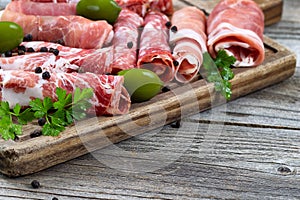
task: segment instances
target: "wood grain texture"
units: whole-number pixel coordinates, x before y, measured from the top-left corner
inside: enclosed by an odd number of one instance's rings
[[[189,129],[198,131],[180,130],[167,126],[157,133],[148,132],[113,145],[133,155],[116,156],[113,146],[105,148],[31,175],[15,178],[0,175],[0,199],[8,200],[41,199],[49,200],[56,196],[59,200],[102,199],[202,199],[280,199],[285,200],[300,199],[299,173],[300,169],[299,159],[300,139],[299,125],[300,91],[300,63],[297,59],[296,73],[291,78],[267,88],[255,92],[230,102],[184,119],[184,123],[190,125]],[[295,52],[298,58],[300,54],[300,42],[298,35],[300,24],[300,12],[296,12],[300,7],[300,0],[287,0],[284,4],[282,21],[266,28],[265,34]],[[165,156],[178,157],[175,161],[159,169],[145,173],[136,173],[134,169],[141,170],[135,165],[127,171],[120,169],[140,161],[142,165],[145,160],[137,158],[138,152],[153,152],[166,144],[171,138],[176,138],[177,142],[167,146]],[[104,161],[108,159],[119,161],[119,168],[107,166]],[[30,182],[35,179],[41,182],[41,188],[35,190],[30,186]],[[208,129],[216,129],[216,137],[209,137]],[[187,141],[192,141],[187,150],[183,145]]]
[[[17,141],[2,141],[0,151],[0,171],[9,176],[18,176],[33,173],[104,147],[121,141],[153,129],[158,128],[187,116],[201,112],[219,104],[226,103],[219,95],[213,92],[213,84],[208,84],[202,79],[191,84],[176,87],[170,91],[157,96],[148,102],[134,105],[129,114],[120,116],[93,118],[81,122],[61,133],[59,137],[42,137],[32,138],[28,137],[34,128],[28,126],[28,131]],[[295,55],[269,38],[265,38],[266,50],[266,58],[263,64],[254,68],[240,68],[234,70],[235,77],[232,81],[232,100],[284,80],[288,78],[294,74],[296,63]]]

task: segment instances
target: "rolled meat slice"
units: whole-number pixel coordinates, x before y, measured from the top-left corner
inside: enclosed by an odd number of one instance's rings
[[[63,59],[68,63],[72,65],[76,65],[78,67],[75,69],[71,67],[72,71],[88,72],[92,72],[98,74],[102,74],[111,73],[112,69],[110,65],[113,59],[113,51],[112,47],[108,47],[99,49],[88,49],[74,48],[68,47],[55,43],[39,41],[34,41],[30,42],[22,42],[20,46],[24,46],[27,48],[33,48],[36,52],[40,52],[41,48],[46,47],[48,50],[52,48],[59,50],[59,54],[56,60],[59,60],[59,58]],[[26,58],[26,60],[29,64],[29,58]],[[70,67],[64,67],[64,69],[70,69]],[[67,72],[71,70],[61,70]],[[34,60],[31,61],[34,63]],[[12,59],[16,57],[12,57]],[[23,66],[19,66],[20,68]]]
[[[60,41],[66,46],[86,49],[101,48],[105,45],[109,44],[113,37],[113,33],[112,26],[104,20],[93,21],[83,17],[74,15],[66,16],[44,16],[26,15],[21,13],[15,12],[5,9],[1,17],[1,21],[11,21],[16,23],[20,25],[23,29],[24,34],[30,34],[33,36],[33,40],[41,41],[54,42]]]
[[[207,43],[206,28],[206,18],[204,13],[199,9],[195,7],[186,7],[181,9],[174,12],[171,22],[173,27],[170,31],[170,43],[173,47],[173,55],[178,63],[175,74],[175,79],[180,82],[184,83],[189,82],[195,78],[198,73],[203,62],[203,53],[207,52],[206,41]],[[173,31],[175,27],[176,27],[176,31]]]
[[[152,71],[158,75],[162,81],[167,82],[171,81],[174,77],[175,69],[173,63],[173,59],[170,48],[169,43],[169,38],[168,29],[166,23],[170,21],[167,16],[161,13],[152,11],[145,16],[144,23],[145,24],[142,33],[141,32],[138,60],[137,66],[141,68],[147,69]]]
[[[139,15],[132,11],[125,9],[123,9],[120,13],[116,22],[114,25],[114,36],[112,44],[113,44],[113,62],[111,63],[112,73],[115,74],[119,71],[136,67],[137,59],[138,40],[139,34],[139,28],[143,23],[143,19]]]
[[[19,0],[15,1],[11,1],[6,7],[6,9],[12,11],[28,15],[52,16],[58,16],[75,15],[76,13],[76,3],[58,3],[60,4],[54,3],[50,3],[50,2],[46,4],[41,2],[36,2],[25,0]]]
[[[92,88],[94,93],[92,98],[90,101],[94,108],[93,110],[97,116],[104,115],[115,115],[124,114],[128,112],[130,108],[130,97],[123,85],[123,76],[99,75],[92,73],[51,73],[50,78],[46,80],[42,78],[42,75],[37,73],[14,70],[5,71],[0,69],[0,78],[1,84],[0,101],[8,101],[12,107],[18,103],[22,106],[28,106],[31,99],[49,97],[55,101],[57,99],[56,92],[56,88],[59,87],[67,91],[67,93],[73,93],[77,87],[82,89],[87,88]]]
[[[209,52],[214,58],[219,50],[223,49],[230,55],[234,56],[237,60],[234,66],[239,67],[257,66],[263,62],[265,57],[264,52],[263,36],[264,26],[264,14],[257,4],[252,0],[221,0],[213,10],[208,18],[207,25],[208,42],[207,43]]]

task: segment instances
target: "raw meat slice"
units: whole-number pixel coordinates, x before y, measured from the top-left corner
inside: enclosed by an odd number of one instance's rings
[[[220,49],[224,49],[229,55],[233,55],[237,60],[234,66],[241,67],[256,66],[260,64],[264,61],[264,46],[263,42],[264,20],[264,14],[257,4],[251,0],[221,0],[216,6],[208,18],[207,24],[208,42],[208,51],[214,58]]]
[[[51,73],[50,79],[42,79],[42,75],[33,72],[29,72],[14,70],[5,71],[0,69],[0,77],[1,85],[0,100],[10,102],[10,106],[13,106],[18,103],[22,106],[28,106],[31,99],[49,97],[55,101],[57,98],[55,90],[58,86],[70,93],[74,92],[76,87],[82,88],[92,88],[94,92],[94,95],[90,101],[94,107],[94,110],[97,116],[104,115],[113,115],[124,114],[128,112],[130,107],[130,97],[123,85],[123,76],[99,75],[92,73]]]
[[[123,9],[119,15],[118,19],[114,25],[114,36],[112,44],[113,44],[113,50],[114,54],[113,55],[114,59],[111,65],[112,73],[115,74],[119,71],[136,67],[137,60],[137,56],[138,42],[139,32],[138,28],[143,24],[143,19],[137,14],[132,11],[125,9]]]
[[[167,16],[161,13],[152,11],[146,15],[144,23],[145,25],[141,34],[140,41],[140,46],[137,67],[148,69],[154,72],[160,77],[162,81],[167,82],[171,81],[174,77],[175,69],[174,70],[173,59],[169,43],[169,37],[168,30],[166,24],[169,20]]]
[[[110,43],[113,37],[113,33],[112,26],[104,20],[93,21],[83,17],[79,16],[43,16],[27,15],[20,13],[15,12],[5,9],[1,17],[1,21],[10,21],[14,22],[18,24],[23,28],[24,34],[30,34],[33,36],[33,40],[52,42],[55,41],[61,41],[66,46],[78,48],[87,49],[100,48]]]
[[[6,9],[12,11],[17,12],[28,15],[52,16],[56,16],[75,15],[76,13],[76,3],[49,3],[45,4],[45,3],[29,1],[25,0],[19,0],[17,1],[11,1],[6,7]]]
[[[178,64],[176,68],[175,79],[180,82],[184,83],[189,82],[195,78],[199,71],[203,61],[203,53],[207,52],[206,41],[207,43],[206,28],[206,18],[204,13],[199,9],[195,7],[186,7],[179,10],[175,11],[172,17],[172,25],[177,28],[177,32],[170,31],[170,43],[174,46],[173,51],[173,57],[177,60]]]
[[[172,0],[115,0],[122,8],[126,8],[137,13],[142,16],[145,16],[148,10],[157,11],[161,12],[165,14],[170,15],[173,13],[173,4]]]
[[[19,70],[30,71],[34,72],[37,67],[41,67],[42,69],[43,70],[53,72],[67,72],[78,71],[79,67],[79,66],[70,63],[68,60],[61,57],[56,56],[52,53],[40,52],[36,52],[38,53],[31,53],[29,54],[10,57],[0,57],[0,65],[1,69],[6,70]]]
[[[99,49],[84,49],[67,47],[56,43],[45,42],[39,41],[34,41],[30,42],[24,42],[20,44],[28,48],[32,47],[35,51],[39,51],[43,47],[58,49],[59,51],[59,58],[65,59],[67,61],[71,64],[80,67],[75,71],[86,72],[91,72],[101,74],[111,73],[112,68],[111,68],[110,64],[113,58],[113,51],[112,47],[108,47]]]

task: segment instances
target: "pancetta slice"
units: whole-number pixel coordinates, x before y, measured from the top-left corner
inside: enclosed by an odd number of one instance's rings
[[[123,85],[124,77],[120,76],[104,75],[99,75],[92,73],[51,73],[50,79],[44,80],[41,74],[37,74],[33,72],[20,71],[16,70],[10,70],[8,71],[0,70],[0,80],[1,84],[0,101],[8,101],[12,107],[18,103],[22,106],[28,106],[31,99],[49,97],[55,101],[57,99],[56,92],[56,88],[59,87],[65,90],[69,93],[73,93],[77,87],[82,89],[85,88],[92,88],[95,93],[90,101],[94,107],[90,112],[93,110],[97,116],[104,115],[115,115],[124,114],[128,112],[130,108],[130,97]]]
[[[207,52],[206,41],[207,43],[206,28],[206,18],[204,13],[199,9],[195,7],[186,7],[174,12],[171,22],[173,27],[176,27],[177,31],[170,30],[170,44],[174,45],[173,51],[173,55],[177,62],[178,62],[178,66],[176,68],[175,79],[180,82],[185,83],[190,81],[194,79],[199,71],[203,61],[203,53]]]
[[[18,0],[16,1],[11,1],[11,2],[7,4],[6,9],[12,11],[28,15],[52,16],[58,16],[75,15],[76,13],[76,3],[58,3],[60,4],[54,3],[50,3],[50,2],[46,4],[41,2],[36,2],[25,0]]]
[[[166,24],[169,20],[167,16],[161,13],[152,11],[146,15],[144,23],[145,25],[141,34],[140,41],[140,45],[138,59],[138,64],[137,62],[138,67],[148,69],[154,72],[159,76],[162,81],[167,82],[171,81],[174,77],[175,69],[174,70],[173,59],[169,43],[169,37],[168,30]]]
[[[214,58],[220,49],[224,49],[228,54],[234,56],[237,60],[234,66],[241,67],[256,66],[260,64],[264,61],[264,46],[263,42],[264,20],[264,14],[257,4],[252,0],[221,0],[213,10],[208,18],[207,24],[208,44],[207,42],[209,52]]]
[[[33,48],[38,53],[42,47],[46,47],[49,49],[51,48],[59,50],[59,54],[56,58],[57,61],[61,59],[65,60],[66,64],[69,63],[73,66],[77,66],[77,68],[71,68],[67,64],[62,70],[60,66],[61,65],[53,65],[53,63],[51,68],[55,67],[56,69],[60,69],[65,72],[73,71],[88,72],[92,72],[98,74],[102,74],[111,73],[112,69],[110,65],[113,59],[113,50],[111,46],[109,47],[98,49],[89,49],[73,48],[64,46],[56,43],[37,41],[30,42],[24,42],[20,43],[27,48]],[[29,63],[29,58],[27,57],[25,62]],[[22,69],[23,64],[18,67]],[[32,63],[36,62],[32,59]],[[24,69],[27,68],[25,64]],[[10,58],[14,59],[15,57]],[[29,69],[33,69],[32,67]],[[62,62],[59,63],[63,64]]]
[[[139,27],[141,27],[143,23],[143,19],[139,15],[132,11],[124,9],[120,13],[118,18],[114,26],[114,36],[112,44],[113,44],[113,62],[111,63],[112,73],[114,74],[119,71],[136,67],[137,59],[138,40],[139,34]]]
[[[83,17],[74,15],[66,16],[44,16],[26,15],[21,13],[15,12],[5,9],[1,17],[1,21],[10,21],[14,22],[18,24],[23,28],[24,34],[30,34],[33,36],[33,40],[51,42],[55,41],[60,41],[66,46],[85,49],[101,48],[105,45],[110,43],[113,37],[113,33],[112,26],[104,20],[93,21]]]

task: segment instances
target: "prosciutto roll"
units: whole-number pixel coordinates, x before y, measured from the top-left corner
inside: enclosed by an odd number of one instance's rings
[[[198,73],[202,64],[203,60],[203,53],[207,52],[206,41],[207,43],[206,28],[206,18],[204,13],[199,9],[195,7],[186,7],[174,12],[172,19],[172,25],[177,28],[177,31],[175,32],[171,30],[170,33],[170,43],[174,46],[173,53],[174,58],[178,61],[178,65],[176,68],[175,79],[180,82],[185,83],[191,81]]]
[[[49,97],[55,101],[57,99],[56,92],[56,88],[59,87],[65,90],[69,93],[73,93],[77,87],[82,88],[92,88],[94,92],[94,95],[90,101],[94,107],[95,112],[97,116],[104,115],[113,115],[124,114],[128,112],[130,107],[130,97],[123,85],[123,77],[121,76],[97,75],[93,73],[52,73],[50,79],[42,79],[42,75],[31,72],[27,72],[15,70],[6,71],[0,70],[0,78],[1,84],[0,101],[8,101],[12,107],[18,103],[22,106],[28,106],[30,101],[35,98],[40,98]]]
[[[47,3],[45,6],[45,3],[29,1],[27,0],[20,0],[16,1],[11,1],[6,7],[8,10],[21,13],[28,15],[52,16],[58,16],[63,15],[61,16],[70,15],[75,15],[76,13],[76,3],[58,3],[60,4],[54,3]]]
[[[70,16],[43,16],[27,15],[20,13],[15,12],[5,9],[1,17],[1,21],[10,21],[14,22],[18,24],[23,28],[24,34],[30,34],[33,36],[33,40],[50,42],[57,41],[61,41],[65,45],[71,47],[87,49],[100,48],[109,43],[110,43],[113,37],[113,33],[112,26],[104,20],[93,21],[83,17],[74,15]]]
[[[159,76],[162,81],[167,82],[171,81],[174,77],[175,69],[174,70],[173,59],[169,43],[169,37],[168,30],[166,24],[169,20],[167,16],[161,13],[152,11],[147,14],[144,20],[145,25],[141,34],[140,41],[140,46],[138,58],[138,64],[137,62],[138,67],[148,69],[154,72]]]
[[[36,52],[40,51],[42,47],[57,49],[59,50],[59,54],[56,58],[56,63],[61,65],[51,65],[56,68],[61,69],[61,71],[69,72],[69,69],[73,69],[72,71],[88,72],[92,72],[98,74],[102,74],[111,73],[112,70],[110,64],[112,62],[113,56],[112,47],[108,47],[99,49],[84,49],[67,47],[56,43],[45,42],[39,41],[34,41],[30,42],[24,42],[20,43],[27,48],[33,48]],[[62,68],[59,66],[63,65],[62,59],[64,59],[66,63],[64,67]],[[20,69],[24,66],[24,70],[27,68],[26,65],[19,65]],[[29,63],[29,55],[26,59],[26,62]],[[73,66],[72,68],[67,64],[69,63]],[[36,62],[32,59],[32,63]],[[44,66],[46,64],[40,63]],[[34,68],[31,67],[29,71]],[[15,56],[10,59],[16,58]],[[45,61],[47,65],[47,60],[45,60]],[[76,68],[73,67],[77,66]]]
[[[241,67],[256,66],[260,64],[264,61],[264,46],[263,42],[264,20],[264,14],[257,4],[252,0],[221,0],[213,10],[208,18],[207,24],[208,42],[208,52],[214,57],[220,49],[224,49],[228,54],[234,56],[237,60],[234,66]]]
[[[139,32],[138,28],[143,24],[143,19],[137,14],[129,10],[123,9],[120,13],[118,18],[114,26],[113,50],[113,61],[111,65],[112,71],[114,74],[119,71],[136,67],[137,60],[137,56],[138,42]]]

